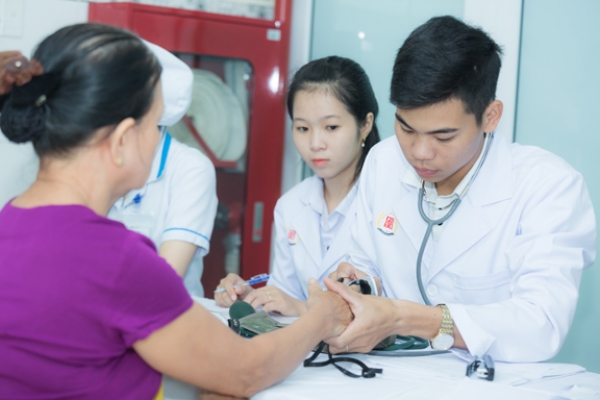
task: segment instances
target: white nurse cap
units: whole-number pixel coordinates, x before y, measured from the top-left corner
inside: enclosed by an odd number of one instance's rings
[[[185,114],[189,107],[191,102],[192,89],[193,83],[193,74],[190,68],[181,60],[166,50],[150,42],[144,41],[158,60],[162,67],[162,72],[161,77],[164,108],[163,114],[159,122],[158,126],[171,126],[178,122]]]

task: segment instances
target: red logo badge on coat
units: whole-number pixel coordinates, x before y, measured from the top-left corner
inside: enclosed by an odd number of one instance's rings
[[[388,213],[381,212],[377,219],[377,229],[381,232],[386,235],[392,235],[396,232],[398,225],[398,220],[393,215]]]
[[[298,232],[293,229],[289,228],[286,228],[287,234],[286,232],[288,242],[290,245],[294,245],[298,243],[300,241],[299,237],[297,233]]]

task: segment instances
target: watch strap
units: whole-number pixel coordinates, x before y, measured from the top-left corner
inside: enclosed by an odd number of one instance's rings
[[[453,331],[454,323],[452,317],[448,308],[445,304],[438,304],[437,307],[441,308],[442,312],[442,323],[441,327],[439,331],[439,334],[446,334],[453,335]]]

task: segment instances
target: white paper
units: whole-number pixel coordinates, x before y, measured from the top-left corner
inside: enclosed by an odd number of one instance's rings
[[[441,399],[446,400],[478,399],[483,398],[487,400],[525,399],[532,400],[557,400],[562,398],[550,393],[522,388],[512,387],[503,385],[493,382],[477,379],[464,378],[448,393],[444,395]]]
[[[572,364],[535,363],[496,363],[496,373],[495,382],[501,383],[507,385],[516,386],[525,384],[531,382],[547,379],[568,376],[585,372],[585,368]]]

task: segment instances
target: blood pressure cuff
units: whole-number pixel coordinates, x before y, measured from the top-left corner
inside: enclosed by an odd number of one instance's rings
[[[245,337],[251,337],[278,329],[288,325],[287,324],[283,324],[270,317],[265,311],[260,311],[238,319],[229,319],[228,322],[229,326],[238,334]]]
[[[235,303],[231,306],[229,311],[230,317],[228,321],[229,326],[238,334],[245,337],[252,337],[260,334],[265,333],[287,326],[287,324],[282,324],[271,317],[264,311],[255,312],[254,308],[246,302],[241,301]]]
[[[280,323],[263,311],[256,312],[251,305],[242,301],[234,303],[229,309],[230,318],[227,325],[239,335],[246,337],[251,337],[278,329],[287,326],[287,324]],[[385,351],[392,351],[401,349],[406,350],[414,350],[428,348],[428,341],[419,337],[391,335],[375,346],[372,350]],[[323,351],[328,352],[328,346],[324,345]]]

